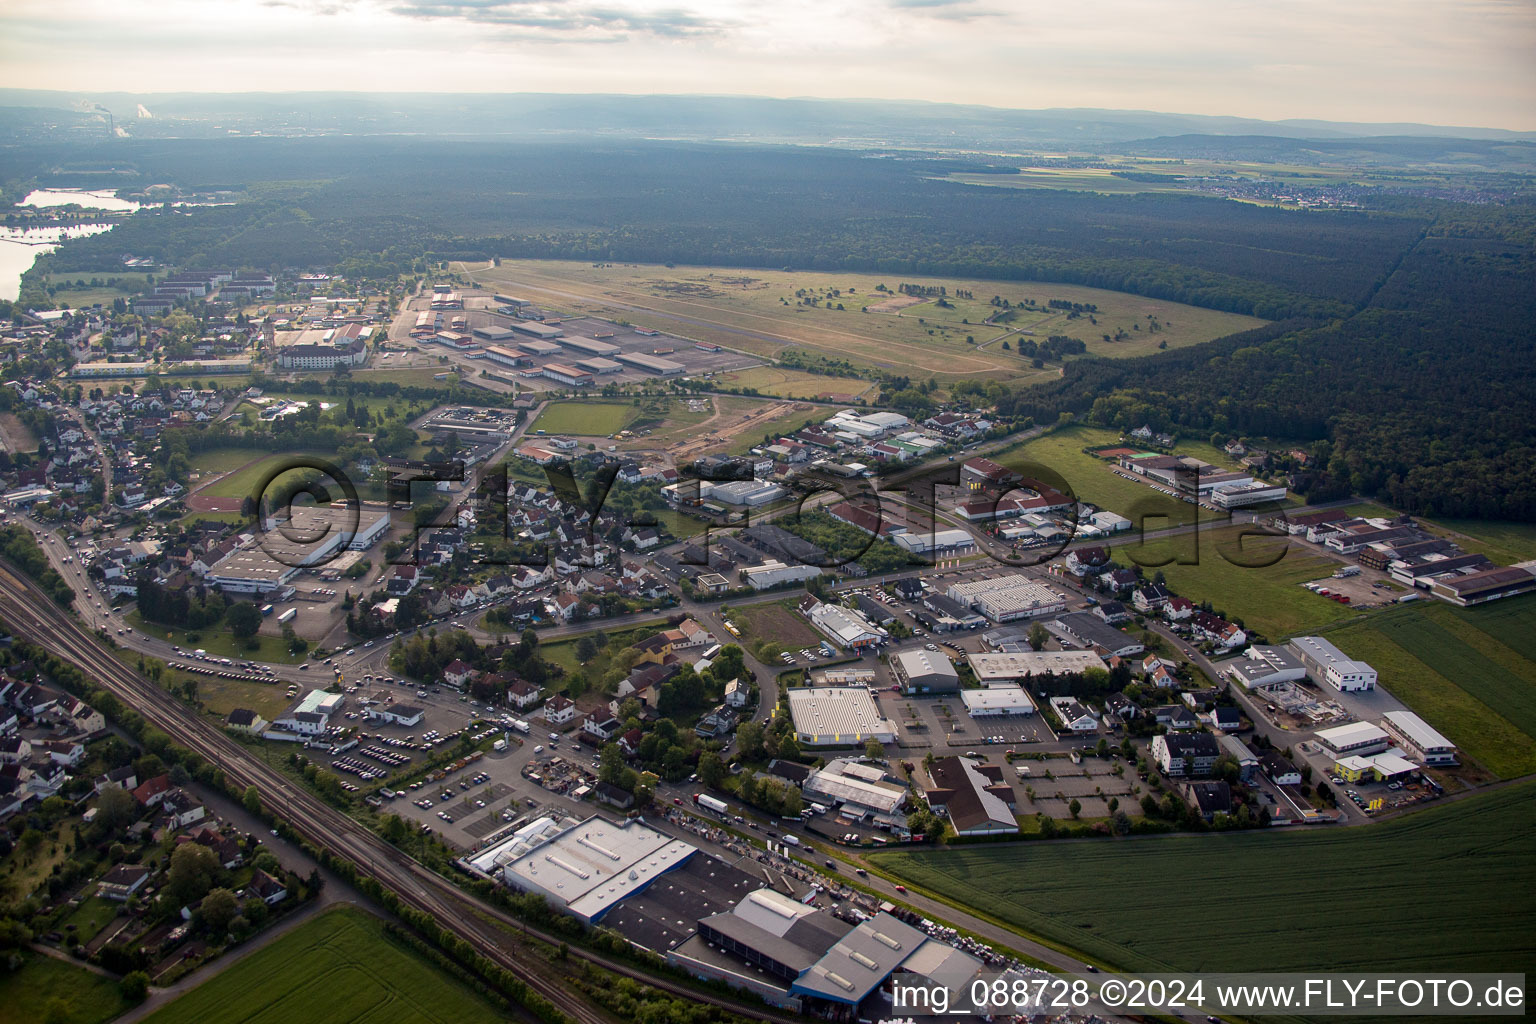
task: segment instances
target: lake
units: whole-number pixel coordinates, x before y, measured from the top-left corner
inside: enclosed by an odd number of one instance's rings
[[[87,208],[116,212],[131,212],[143,208],[144,204],[135,201],[116,198],[115,190],[39,189],[28,193],[18,206],[42,209],[65,206],[73,204]]]
[[[21,276],[31,268],[37,256],[55,250],[61,240],[97,234],[110,229],[114,225],[103,223],[87,223],[62,226],[23,228],[0,227],[0,299],[14,300],[18,296]]]

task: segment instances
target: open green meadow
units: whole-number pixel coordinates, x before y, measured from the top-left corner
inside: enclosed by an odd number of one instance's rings
[[[1138,528],[1145,522],[1145,530],[1152,531],[1193,522],[1198,512],[1208,519],[1212,515],[1191,504],[1156,491],[1146,484],[1117,476],[1115,463],[1086,454],[1082,449],[1116,444],[1119,435],[1111,430],[1082,426],[1070,426],[1040,436],[991,456],[994,460],[1011,467],[1026,461],[1041,466],[1065,479],[1077,498],[1131,518]]]
[[[121,997],[116,981],[76,965],[37,953],[29,953],[23,956],[21,966],[14,970],[0,971],[0,1024],[97,1024],[115,1017],[127,1008]]]
[[[1524,783],[1377,824],[1360,827],[1024,844],[963,847],[932,851],[886,850],[869,855],[878,869],[958,904],[975,907],[1019,930],[1117,967],[1139,971],[1302,971],[1316,969],[1321,956],[1331,971],[1530,971],[1536,964],[1536,933],[1528,925],[1536,911],[1536,888],[1530,884],[1536,857],[1529,835],[1536,824],[1536,784]],[[1197,925],[1169,928],[1170,914],[1205,907]]]
[[[1356,609],[1319,596],[1299,584],[1331,575],[1341,564],[1288,537],[1257,535],[1253,526],[1210,526],[1195,532],[1146,542],[1117,544],[1112,550],[1116,561],[1142,564],[1149,576],[1160,570],[1173,591],[1194,601],[1208,601],[1220,611],[1243,620],[1244,624],[1272,641],[1316,629],[1359,613]]]
[[[1430,599],[1391,609],[1327,633],[1330,640],[1377,668],[1382,686],[1402,700],[1460,747],[1464,755],[1506,779],[1536,772],[1536,626],[1536,599],[1521,596],[1481,608],[1459,609]]]
[[[543,430],[550,434],[569,434],[581,436],[606,436],[624,429],[640,417],[640,411],[633,402],[595,402],[564,400],[556,400],[547,405],[530,427],[531,431]]]
[[[408,1021],[424,1024],[494,1024],[507,1018],[504,1013],[460,982],[389,937],[380,921],[358,909],[338,907],[282,936],[145,1019],[152,1024],[287,1024],[391,1024]]]
[[[286,464],[296,455],[312,455],[324,458],[327,453],[315,452],[297,452],[272,455],[263,455],[259,450],[245,449],[246,460],[240,468],[228,471],[222,477],[197,489],[197,493],[211,497],[241,499],[252,494],[264,483],[274,484],[284,475],[280,473],[269,481],[269,477]]]
[[[454,264],[484,288],[518,291],[535,299],[548,294],[553,305],[574,312],[622,317],[630,322],[773,359],[791,347],[805,347],[833,359],[895,370],[918,377],[1018,380],[1038,373],[1015,347],[1026,331],[1038,342],[1056,333],[1084,340],[1089,353],[1115,358],[1199,343],[1259,325],[1251,318],[1122,293],[1062,284],[927,278],[906,281],[901,274],[882,275],[601,264],[571,261],[503,260],[500,266]],[[1043,306],[1050,298],[1095,305],[1099,312],[1072,317],[1062,310],[1017,308],[1000,323],[982,323],[999,309],[989,304],[995,295],[1018,307],[1028,298]],[[946,288],[948,306],[896,294],[901,283]],[[976,299],[958,298],[956,292],[975,294]]]
[[[727,387],[754,389],[761,394],[787,398],[816,398],[834,395],[846,395],[872,397],[876,389],[873,382],[860,378],[819,375],[789,368],[773,366],[760,366],[741,370],[716,373],[712,379]]]
[[[256,638],[260,645],[255,648],[247,648],[224,628],[205,629],[197,631],[198,639],[190,639],[188,630],[146,621],[135,608],[124,613],[124,625],[143,633],[181,646],[186,649],[204,649],[212,656],[225,657],[241,661],[250,660],[292,664],[302,661],[304,656],[289,655],[286,645],[276,633],[258,633]],[[264,623],[264,629],[277,630],[275,625]]]

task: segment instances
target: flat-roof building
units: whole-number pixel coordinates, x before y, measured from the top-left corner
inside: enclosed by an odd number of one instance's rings
[[[384,534],[389,524],[389,513],[381,507],[338,502],[331,505],[293,508],[289,519],[275,522],[247,544],[231,552],[212,566],[204,577],[205,582],[227,591],[241,593],[261,593],[287,583],[303,568],[319,565],[345,549],[359,551],[368,549]]]
[[[576,360],[574,365],[578,368],[599,375],[622,372],[623,368],[621,364],[610,359],[597,357]]]
[[[1062,675],[1078,675],[1090,669],[1105,669],[1105,661],[1094,651],[1019,651],[999,653],[972,653],[967,655],[967,661],[979,683],[984,687],[1013,684],[1037,676]]]
[[[566,348],[573,350],[588,356],[611,357],[621,352],[620,347],[611,343],[575,335],[562,337],[559,343]]]
[[[555,355],[562,351],[560,346],[551,341],[541,340],[527,340],[517,342],[517,348],[530,355],[538,357],[547,357]]]
[[[696,847],[649,827],[637,819],[619,825],[596,815],[545,837],[541,843],[502,866],[502,877],[509,886],[544,896],[549,904],[589,924],[597,921],[622,900],[645,889],[666,872],[676,869],[697,852]]]
[[[1366,662],[1351,659],[1329,641],[1321,637],[1302,636],[1293,638],[1288,645],[1293,653],[1299,657],[1307,672],[1316,682],[1325,683],[1342,692],[1373,690],[1377,680],[1377,671]]]
[[[871,738],[883,743],[895,742],[896,734],[895,725],[881,715],[874,699],[865,687],[799,687],[789,689],[786,695],[798,742],[804,746],[849,746],[862,744]]]
[[[894,654],[890,659],[893,678],[905,694],[932,693],[951,693],[959,690],[959,677],[952,662],[941,653],[915,650]]]
[[[968,689],[961,692],[961,699],[971,717],[1024,715],[1033,714],[1035,710],[1034,703],[1021,687],[1014,685],[994,685],[984,689]]]
[[[1418,715],[1410,711],[1390,711],[1383,714],[1382,728],[1409,753],[1420,760],[1427,766],[1457,765],[1456,747],[1452,742],[1430,726]]]
[[[1315,732],[1315,738],[1336,756],[1354,754],[1363,756],[1383,751],[1387,748],[1389,740],[1388,734],[1378,726],[1365,722],[1356,722]]]
[[[563,337],[564,332],[561,328],[555,327],[532,321],[514,321],[510,326],[512,330],[524,335],[546,342]]]
[[[1224,676],[1250,690],[1301,680],[1306,676],[1306,669],[1301,659],[1288,648],[1282,646],[1252,645],[1242,656],[1222,662],[1216,666],[1220,675]]]
[[[621,352],[614,355],[619,361],[643,370],[663,376],[681,375],[687,368],[682,364],[655,356],[639,353],[631,353]]]
[[[955,584],[948,588],[949,597],[999,623],[1020,619],[1060,613],[1066,609],[1068,603],[1062,595],[1024,575],[1014,574],[1006,576]]]

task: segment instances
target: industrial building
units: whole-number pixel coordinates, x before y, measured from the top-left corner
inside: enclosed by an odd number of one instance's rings
[[[952,693],[958,691],[960,687],[958,674],[952,662],[944,654],[918,650],[896,653],[890,659],[892,675],[902,692],[908,695],[927,693]]]
[[[961,692],[961,698],[968,714],[974,717],[1027,715],[1036,711],[1034,703],[1021,687],[1014,685],[995,685],[985,689],[968,689]]]
[[[1382,729],[1365,721],[1353,723],[1317,731],[1314,737],[1336,757],[1352,754],[1364,756],[1384,751],[1389,744],[1389,735]]]
[[[560,328],[530,321],[515,321],[509,326],[514,332],[545,342],[552,342],[556,339],[563,337],[564,331]]]
[[[1304,636],[1293,638],[1287,645],[1300,660],[1314,682],[1326,683],[1341,692],[1373,690],[1377,680],[1377,671],[1365,662],[1352,659],[1323,637]]]
[[[764,590],[794,582],[798,582],[821,575],[822,570],[816,566],[800,565],[790,565],[778,560],[768,560],[761,565],[748,567],[741,570],[740,574],[743,580],[755,590]]]
[[[1407,753],[1417,758],[1427,766],[1457,765],[1456,746],[1416,714],[1410,711],[1391,711],[1384,714],[1381,726],[1391,738],[1401,745]]]
[[[330,693],[324,690],[316,689],[308,692],[272,721],[272,727],[276,731],[305,736],[322,735],[329,727],[329,721],[341,708],[345,699],[344,695]]]
[[[808,598],[801,602],[801,609],[811,623],[838,646],[850,650],[863,651],[877,646],[887,635],[886,631],[875,626],[857,611],[833,604],[818,602],[813,598]],[[752,570],[743,570],[744,575]]]
[[[527,355],[504,346],[496,345],[489,345],[484,350],[486,358],[494,362],[513,367],[521,367],[531,365],[531,360]]]
[[[1092,613],[1078,612],[1060,616],[1053,624],[1075,641],[1095,650],[1107,657],[1115,656],[1126,657],[1144,652],[1144,645],[1123,632],[1109,625]]]
[[[967,661],[979,683],[984,687],[1014,684],[1035,676],[1078,675],[1090,669],[1105,669],[1105,661],[1092,651],[1019,651],[1002,653],[972,653],[967,655]]]
[[[551,341],[539,340],[531,340],[529,341],[520,341],[516,344],[518,349],[532,356],[545,358],[559,354],[562,350],[560,346]]]
[[[683,364],[655,356],[639,353],[631,353],[619,352],[615,356],[619,361],[643,370],[663,376],[670,376],[682,374],[686,368]]]
[[[594,379],[591,373],[558,363],[546,363],[540,372],[543,377],[571,386],[589,386],[593,384]]]
[[[889,538],[892,542],[913,554],[962,553],[975,549],[975,539],[969,532],[958,528],[927,531],[909,531],[893,532]]]
[[[494,343],[511,342],[515,340],[516,336],[515,332],[507,328],[492,325],[472,328],[472,336],[482,341]]]
[[[580,369],[585,370],[594,374],[601,375],[621,372],[624,368],[621,364],[609,359],[597,357],[575,360],[575,366]]]
[[[796,687],[785,692],[797,739],[802,746],[859,746],[872,738],[884,744],[894,742],[897,734],[894,724],[882,716],[874,699],[865,687]]]
[[[810,773],[801,785],[806,798],[838,807],[840,819],[851,821],[866,821],[901,828],[905,828],[905,818],[899,813],[907,800],[907,787],[881,766],[850,758],[835,758],[824,767]]]
[[[1067,608],[1066,599],[1060,594],[1024,575],[1014,574],[1005,576],[952,585],[946,593],[950,598],[1000,623],[1019,619],[1058,614]]]
[[[559,343],[566,348],[579,352],[586,356],[611,357],[621,352],[620,347],[611,343],[580,336],[573,335],[562,337]]]
[[[644,890],[660,876],[679,867],[697,852],[697,847],[655,830],[636,819],[618,825],[597,815],[546,835],[532,848],[499,865],[503,882],[513,888],[542,895],[549,905],[589,924],[597,922],[621,901]]]
[[[1220,674],[1250,690],[1298,681],[1306,677],[1306,668],[1300,657],[1284,646],[1252,645],[1241,657],[1220,663],[1217,667]]]
[[[1014,814],[1015,798],[1011,788],[1003,778],[1001,766],[983,763],[968,757],[950,756],[937,759],[928,771],[934,785],[924,793],[930,809],[948,818],[957,836],[1016,833],[1019,827]]]
[[[291,519],[279,521],[270,520],[254,542],[231,552],[212,566],[204,576],[205,583],[233,593],[262,593],[287,583],[303,568],[319,565],[344,549],[362,551],[375,544],[388,528],[390,515],[383,507],[357,506],[340,502],[325,506],[292,508]]]

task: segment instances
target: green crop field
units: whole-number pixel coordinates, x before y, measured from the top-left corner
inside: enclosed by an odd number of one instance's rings
[[[1460,609],[1427,600],[1389,610],[1326,634],[1334,643],[1377,668],[1382,686],[1398,697],[1460,747],[1465,757],[1477,761],[1494,773],[1509,778],[1536,772],[1536,627],[1536,601],[1525,596],[1482,608]]]
[[[1143,544],[1127,543],[1113,546],[1116,561],[1142,564],[1149,575],[1161,570],[1173,591],[1197,602],[1205,601],[1272,640],[1315,629],[1359,613],[1354,609],[1313,593],[1298,584],[1331,575],[1341,563],[1317,554],[1314,548],[1287,537],[1242,535],[1255,527],[1211,525],[1198,532],[1153,540]]]
[[[517,291],[536,297],[553,293],[553,305],[574,312],[618,316],[628,321],[772,359],[794,345],[866,366],[888,367],[918,377],[1018,380],[1038,373],[1014,347],[1027,330],[1039,341],[1055,333],[1084,340],[1089,353],[1114,358],[1194,344],[1257,326],[1260,320],[1166,301],[1072,285],[859,274],[722,268],[671,268],[643,265],[598,265],[569,261],[503,260],[500,266],[453,264],[485,288]],[[989,303],[996,295],[1017,306],[1028,298],[1041,305],[1054,298],[1098,306],[1092,318],[1041,308],[1016,310],[1011,319],[991,325],[980,322],[998,310]],[[950,308],[922,302],[910,304],[894,291],[903,283],[946,287]],[[1123,340],[1105,342],[1102,336],[1124,332]],[[957,291],[974,293],[975,300],[953,297]]]
[[[435,1024],[497,1024],[506,1015],[458,981],[389,938],[380,922],[360,910],[340,906],[293,930],[145,1019],[152,1024],[255,1024],[394,1024],[405,1021]]]
[[[1536,889],[1530,883],[1536,860],[1529,834],[1536,825],[1536,784],[1524,783],[1393,820],[1362,827],[1238,833],[1116,841],[1098,840],[953,848],[936,851],[880,850],[869,857],[879,869],[958,904],[976,907],[1021,931],[1124,969],[1143,971],[1302,971],[1317,968],[1321,957],[1331,971],[1496,970],[1529,971],[1536,965],[1536,932],[1528,926],[1536,909]],[[1170,915],[1204,907],[1198,925],[1169,927]],[[1390,941],[1352,942],[1368,935]]]
[[[640,417],[640,410],[631,402],[593,402],[556,400],[549,404],[530,427],[531,431],[543,430],[550,434],[569,434],[581,436],[606,436],[624,429]]]
[[[97,1024],[115,1017],[126,1009],[115,981],[75,965],[33,952],[23,957],[20,968],[0,972],[0,1024],[41,1024],[46,1021],[61,1024]]]

